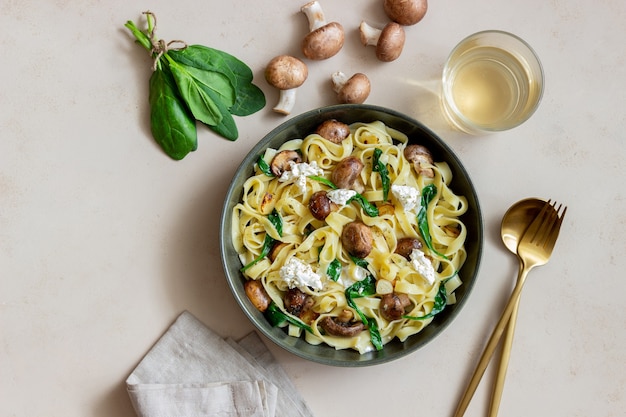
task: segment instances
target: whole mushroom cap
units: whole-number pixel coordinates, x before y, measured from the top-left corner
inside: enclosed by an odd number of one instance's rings
[[[383,6],[385,12],[390,19],[395,22],[405,26],[413,25],[421,21],[427,11],[428,6],[427,4],[427,0],[384,0]]]
[[[395,22],[389,22],[382,30],[376,48],[376,55],[378,59],[384,62],[389,62],[398,58],[402,52],[406,37],[405,32],[402,26]]]
[[[308,76],[308,69],[305,63],[298,58],[288,55],[279,55],[271,60],[266,67],[265,74],[266,81],[271,85],[281,90],[296,88],[303,84]]]
[[[343,46],[344,42],[344,30],[342,25],[336,22],[332,22],[308,33],[302,41],[302,51],[305,57],[314,60],[322,60],[330,58],[339,52]]]

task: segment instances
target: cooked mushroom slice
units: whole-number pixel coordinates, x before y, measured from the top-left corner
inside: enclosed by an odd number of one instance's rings
[[[348,125],[339,121],[335,119],[331,119],[325,121],[318,126],[316,130],[316,133],[328,140],[334,143],[340,143],[349,136],[350,130]]]
[[[360,26],[360,33],[361,43],[365,46],[376,46],[376,56],[380,61],[387,62],[396,60],[402,52],[406,36],[403,27],[397,23],[393,22],[388,23],[382,30],[374,27],[363,21]]]
[[[404,151],[404,155],[407,160],[412,163],[415,170],[418,175],[420,174],[430,178],[434,177],[434,173],[433,169],[425,165],[433,165],[433,160],[432,155],[428,149],[424,146],[415,144],[411,144],[406,147]]]
[[[312,307],[314,302],[312,297],[304,292],[297,288],[292,288],[287,291],[284,298],[284,302],[286,310],[293,315],[298,316],[298,317],[303,313],[308,310]]]
[[[327,23],[321,5],[316,1],[312,1],[302,6],[301,10],[308,19],[310,32],[305,37],[302,42],[302,51],[305,57],[314,60],[322,60],[330,58],[339,52],[343,46],[344,42],[344,30],[341,24],[335,22]]]
[[[279,253],[284,247],[288,246],[288,244],[283,242],[276,241],[270,250],[270,251],[267,256],[270,261],[273,262],[275,261]]]
[[[247,296],[255,307],[261,312],[265,312],[269,306],[272,300],[268,294],[263,286],[262,282],[257,280],[249,280],[244,283],[244,290]]]
[[[422,20],[427,11],[428,6],[427,4],[427,0],[384,0],[383,6],[386,14],[391,20],[404,26],[413,25]]]
[[[308,206],[310,211],[314,218],[319,220],[323,220],[333,211],[337,210],[337,204],[333,203],[328,196],[326,191],[322,190],[314,193],[310,198]]]
[[[386,294],[381,297],[380,310],[382,317],[390,321],[397,320],[401,318],[405,313],[405,308],[411,305],[410,298],[406,294],[390,293],[391,294]]]
[[[327,334],[335,336],[348,337],[352,337],[356,336],[366,328],[362,322],[342,322],[335,319],[329,316],[325,316],[318,322],[322,328]]]
[[[303,162],[299,153],[293,150],[284,150],[277,153],[273,158],[270,165],[270,170],[276,177],[280,177],[283,173],[285,171],[289,169],[289,162],[299,163]]]
[[[369,79],[365,74],[357,73],[349,77],[344,73],[340,71],[331,74],[331,81],[333,85],[333,89],[337,94],[338,101],[343,104],[359,104],[364,103],[371,91],[371,84]]]
[[[398,240],[396,246],[395,253],[399,254],[407,259],[410,259],[410,256],[414,249],[421,249],[422,245],[421,241],[416,238],[406,237]]]
[[[353,222],[346,224],[343,228],[341,236],[341,241],[343,246],[349,254],[359,258],[364,258],[369,255],[373,248],[373,236],[370,227],[359,221],[353,221]]]
[[[268,64],[265,71],[265,77],[267,82],[274,87],[280,90],[280,95],[278,103],[273,109],[276,112],[286,115],[290,114],[295,104],[296,98],[296,89],[302,85],[308,76],[308,69],[305,63],[299,59],[288,55],[281,55],[272,59]]]
[[[331,174],[331,180],[338,188],[347,189],[352,189],[358,192],[363,192],[364,187],[359,177],[364,167],[363,163],[358,157],[350,156],[345,158],[338,163]]]

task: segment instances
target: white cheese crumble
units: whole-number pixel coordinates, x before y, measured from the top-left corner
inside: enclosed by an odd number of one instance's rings
[[[280,270],[279,273],[282,280],[286,282],[289,288],[298,288],[304,291],[308,287],[318,290],[322,289],[323,287],[320,275],[314,272],[310,266],[293,255]]]
[[[284,171],[279,179],[280,182],[294,181],[303,194],[306,190],[306,180],[307,176],[315,175],[318,176],[323,175],[323,170],[317,166],[316,161],[312,161],[310,164],[305,162],[301,163],[296,163],[292,161],[289,161],[289,165],[290,169]]]
[[[412,267],[424,278],[432,285],[435,281],[435,271],[433,266],[431,262],[420,249],[413,249],[413,250],[410,256],[410,262]]]
[[[345,205],[347,202],[357,194],[356,191],[347,189],[336,189],[327,191],[327,197],[334,203],[341,206]]]
[[[401,203],[405,211],[409,211],[413,210],[418,211],[421,204],[420,197],[420,191],[416,188],[409,186],[398,185],[394,184],[391,188],[392,193],[397,200]]]

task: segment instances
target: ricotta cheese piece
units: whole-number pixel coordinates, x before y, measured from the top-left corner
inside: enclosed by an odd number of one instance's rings
[[[424,252],[418,249],[413,249],[410,256],[410,262],[412,267],[424,278],[432,285],[435,281],[435,271],[433,266],[430,260],[426,257]]]
[[[323,286],[320,275],[314,272],[310,266],[293,255],[280,270],[279,273],[282,280],[287,283],[289,288],[298,288],[304,291],[308,287],[319,290],[323,288]]]
[[[399,185],[393,184],[391,188],[392,193],[397,200],[401,203],[405,211],[409,211],[413,210],[418,211],[421,204],[420,197],[420,191],[416,188],[409,186]]]
[[[312,161],[310,164],[305,162],[301,163],[297,163],[290,161],[289,163],[290,169],[284,171],[279,180],[281,182],[285,182],[294,181],[303,194],[306,190],[306,180],[307,176],[315,175],[318,176],[323,175],[323,170],[317,166],[316,161]]]
[[[356,191],[348,189],[336,189],[327,191],[327,197],[334,203],[340,206],[347,204],[347,202],[357,194]]]

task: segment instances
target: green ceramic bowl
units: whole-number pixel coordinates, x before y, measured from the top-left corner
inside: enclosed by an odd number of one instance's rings
[[[483,223],[477,195],[467,172],[459,159],[443,141],[421,123],[396,111],[371,105],[337,105],[309,111],[294,117],[280,125],[258,142],[241,163],[228,189],[220,221],[220,236],[221,256],[226,278],[236,300],[247,316],[262,334],[284,349],[304,359],[332,366],[357,367],[379,364],[394,360],[416,351],[442,332],[459,313],[466,302],[476,281],[483,245]],[[248,300],[243,288],[244,278],[240,271],[241,263],[231,241],[231,221],[233,207],[241,200],[243,182],[252,175],[254,163],[267,147],[278,148],[282,143],[295,138],[303,138],[310,133],[323,121],[332,118],[347,123],[380,121],[408,135],[410,141],[420,143],[429,148],[435,161],[446,161],[452,169],[453,177],[451,188],[455,193],[463,195],[468,199],[469,211],[462,218],[468,229],[466,245],[468,257],[461,271],[463,285],[455,291],[457,303],[446,307],[424,330],[402,342],[396,339],[385,345],[384,350],[363,354],[350,350],[337,350],[326,345],[312,345],[299,338],[291,337],[281,328],[272,327],[263,315]]]

